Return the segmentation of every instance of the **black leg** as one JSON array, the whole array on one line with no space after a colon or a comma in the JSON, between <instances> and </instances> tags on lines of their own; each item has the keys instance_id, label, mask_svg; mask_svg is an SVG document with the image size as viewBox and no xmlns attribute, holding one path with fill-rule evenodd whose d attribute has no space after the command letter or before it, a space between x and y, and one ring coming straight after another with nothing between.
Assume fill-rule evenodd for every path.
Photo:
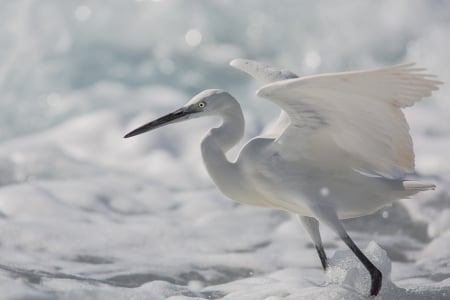
<instances>
[{"instance_id":1,"label":"black leg","mask_svg":"<svg viewBox=\"0 0 450 300\"><path fill-rule=\"evenodd\" d=\"M308 233L310 237L314 244L316 250L320 259L323 269L326 271L328 267L328 261L322 242L319 229L319 223L316 219L311 217L303 216L298 215L299 219L302 223L305 229Z\"/></svg>"},{"instance_id":2,"label":"black leg","mask_svg":"<svg viewBox=\"0 0 450 300\"><path fill-rule=\"evenodd\" d=\"M345 243L352 251L366 268L371 276L371 283L370 296L374 296L378 295L382 282L382 273L373 264L361 251L356 245L350 237L349 237L347 233L344 237L341 237Z\"/></svg>"},{"instance_id":3,"label":"black leg","mask_svg":"<svg viewBox=\"0 0 450 300\"><path fill-rule=\"evenodd\" d=\"M370 296L377 296L381 288L382 282L382 274L368 258L366 257L349 236L346 231L339 219L335 211L332 207L322 206L311 206L311 209L314 211L317 218L321 223L325 223L329 228L335 231L338 235L358 258L368 271L371 277L371 281Z\"/></svg>"},{"instance_id":4,"label":"black leg","mask_svg":"<svg viewBox=\"0 0 450 300\"><path fill-rule=\"evenodd\" d=\"M315 247L321 261L322 266L325 272L327 270L328 266L328 262L326 254L322 245L315 245Z\"/></svg>"}]
</instances>

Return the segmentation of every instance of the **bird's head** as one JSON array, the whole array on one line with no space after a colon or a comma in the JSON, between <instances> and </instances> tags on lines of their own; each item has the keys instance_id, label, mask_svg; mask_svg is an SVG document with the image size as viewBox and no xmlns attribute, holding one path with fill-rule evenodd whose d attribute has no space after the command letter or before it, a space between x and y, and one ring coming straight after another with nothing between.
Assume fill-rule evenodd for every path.
<instances>
[{"instance_id":1,"label":"bird's head","mask_svg":"<svg viewBox=\"0 0 450 300\"><path fill-rule=\"evenodd\" d=\"M192 98L182 107L172 112L146 124L130 132L123 137L128 138L163 126L195 118L206 116L217 115L228 108L235 100L230 94L222 90L216 89L209 89L201 92Z\"/></svg>"}]
</instances>

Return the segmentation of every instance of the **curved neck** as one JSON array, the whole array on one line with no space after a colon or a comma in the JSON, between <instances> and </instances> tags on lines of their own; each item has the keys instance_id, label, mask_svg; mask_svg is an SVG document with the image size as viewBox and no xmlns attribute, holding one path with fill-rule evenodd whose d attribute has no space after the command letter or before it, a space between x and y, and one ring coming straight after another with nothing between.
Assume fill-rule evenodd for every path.
<instances>
[{"instance_id":1,"label":"curved neck","mask_svg":"<svg viewBox=\"0 0 450 300\"><path fill-rule=\"evenodd\" d=\"M238 143L243 137L245 126L245 122L242 111L238 102L232 97L232 104L225 109L219 112L219 115L222 119L222 124L220 127L211 129L201 143L202 156L208 172L219 189L230 198L234 198L232 192L236 187L240 180L239 172L237 166L226 158L226 153Z\"/></svg>"}]
</instances>

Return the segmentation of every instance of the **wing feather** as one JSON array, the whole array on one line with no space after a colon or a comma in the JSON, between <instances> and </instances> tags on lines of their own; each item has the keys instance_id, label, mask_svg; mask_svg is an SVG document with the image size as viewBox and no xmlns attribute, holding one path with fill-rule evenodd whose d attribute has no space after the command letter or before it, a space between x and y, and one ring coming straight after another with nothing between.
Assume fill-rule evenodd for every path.
<instances>
[{"instance_id":1,"label":"wing feather","mask_svg":"<svg viewBox=\"0 0 450 300\"><path fill-rule=\"evenodd\" d=\"M235 59L230 62L231 66L242 71L263 82L266 83L295 78L299 77L291 71L270 65L246 59Z\"/></svg>"},{"instance_id":2,"label":"wing feather","mask_svg":"<svg viewBox=\"0 0 450 300\"><path fill-rule=\"evenodd\" d=\"M274 66L246 59L235 59L230 62L231 66L246 73L250 75L254 78L264 83L268 83L290 79L297 78L299 77L296 74L288 70ZM276 121L265 128L261 136L267 137L271 137L275 135L279 132L284 130L289 124L289 119L285 112L281 111L280 115Z\"/></svg>"},{"instance_id":3,"label":"wing feather","mask_svg":"<svg viewBox=\"0 0 450 300\"><path fill-rule=\"evenodd\" d=\"M341 151L347 157L352 168L363 173L383 176L389 178L398 178L414 171L414 152L407 122L400 108L410 106L438 89L439 82L431 75L424 73L425 69L413 68L414 64L401 65L373 70L316 75L274 82L259 89L257 95L267 99L278 105L287 113L290 123L277 139L280 145L279 150L289 157L294 157L306 148L303 143L307 143L313 157L314 151L324 147L330 150Z\"/></svg>"}]
</instances>

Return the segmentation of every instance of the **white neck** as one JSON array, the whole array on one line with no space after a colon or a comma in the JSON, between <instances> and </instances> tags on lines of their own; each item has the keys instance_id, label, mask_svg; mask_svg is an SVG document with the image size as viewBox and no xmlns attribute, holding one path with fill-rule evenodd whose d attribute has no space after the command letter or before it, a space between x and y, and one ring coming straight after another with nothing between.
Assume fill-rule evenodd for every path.
<instances>
[{"instance_id":1,"label":"white neck","mask_svg":"<svg viewBox=\"0 0 450 300\"><path fill-rule=\"evenodd\" d=\"M232 104L224 110L220 111L219 115L223 121L220 127L211 129L201 143L201 147L203 159L208 172L215 183L222 192L229 197L233 199L232 191L236 189L240 182L240 174L236 165L227 160L226 153L238 143L242 138L244 133L245 123L242 111L239 104L235 99L231 97Z\"/></svg>"}]
</instances>

